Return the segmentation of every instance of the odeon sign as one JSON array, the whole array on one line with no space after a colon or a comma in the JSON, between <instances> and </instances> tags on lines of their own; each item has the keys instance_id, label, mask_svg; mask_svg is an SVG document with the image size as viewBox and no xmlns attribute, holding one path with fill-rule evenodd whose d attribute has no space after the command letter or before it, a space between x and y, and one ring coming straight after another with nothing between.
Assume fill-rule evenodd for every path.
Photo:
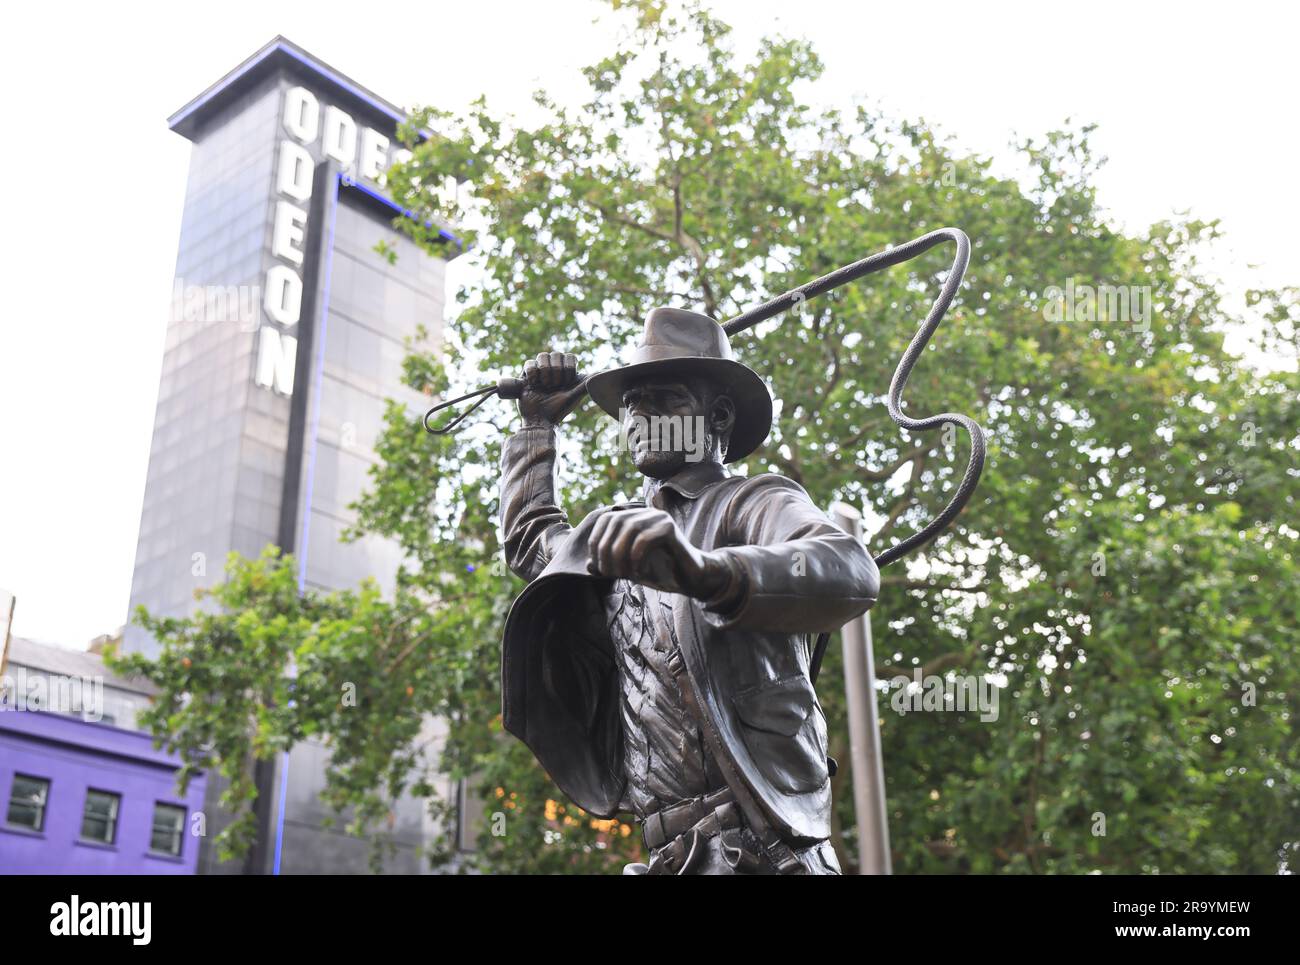
<instances>
[{"instance_id":1,"label":"odeon sign","mask_svg":"<svg viewBox=\"0 0 1300 965\"><path fill-rule=\"evenodd\" d=\"M255 379L256 384L289 397L293 392L297 350L296 327L302 314L304 247L308 224L308 203L311 199L317 161L310 148L314 146L322 160L334 160L345 174L384 186L384 172L390 164L408 160L411 151L392 145L388 137L370 128L358 125L350 115L332 105L322 105L315 94L300 85L286 91L281 124L288 135L279 145L274 178L275 202L271 248L275 261L268 269L264 280L263 319L259 327Z\"/></svg>"}]
</instances>

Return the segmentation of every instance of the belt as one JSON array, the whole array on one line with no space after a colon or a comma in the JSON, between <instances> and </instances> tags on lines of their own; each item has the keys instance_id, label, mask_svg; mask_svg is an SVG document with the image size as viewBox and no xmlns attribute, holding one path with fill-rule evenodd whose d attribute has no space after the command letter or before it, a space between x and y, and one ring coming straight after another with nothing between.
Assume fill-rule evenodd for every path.
<instances>
[{"instance_id":1,"label":"belt","mask_svg":"<svg viewBox=\"0 0 1300 965\"><path fill-rule=\"evenodd\" d=\"M693 869L707 852L709 839L719 837L723 843L723 857L733 868L758 869L762 860L748 845L744 838L742 815L729 790L724 790L686 801L656 813L645 822L644 833L651 852L650 860L643 873L651 875L683 875L693 873ZM650 841L667 842L656 845Z\"/></svg>"},{"instance_id":2,"label":"belt","mask_svg":"<svg viewBox=\"0 0 1300 965\"><path fill-rule=\"evenodd\" d=\"M718 791L684 801L648 815L643 819L643 838L648 848L652 851L679 837L713 813L718 812L720 821L726 821L728 826L739 826L740 815L730 788L724 788ZM735 823L731 824L733 814Z\"/></svg>"}]
</instances>

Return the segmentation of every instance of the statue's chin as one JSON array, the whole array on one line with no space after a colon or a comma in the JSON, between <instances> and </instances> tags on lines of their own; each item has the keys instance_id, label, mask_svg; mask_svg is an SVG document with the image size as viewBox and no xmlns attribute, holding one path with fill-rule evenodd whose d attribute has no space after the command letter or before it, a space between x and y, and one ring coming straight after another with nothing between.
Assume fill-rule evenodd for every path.
<instances>
[{"instance_id":1,"label":"statue's chin","mask_svg":"<svg viewBox=\"0 0 1300 965\"><path fill-rule=\"evenodd\" d=\"M638 471L648 477L656 479L666 479L675 474L686 465L685 453L679 452L652 450L639 451L633 450L633 461Z\"/></svg>"}]
</instances>

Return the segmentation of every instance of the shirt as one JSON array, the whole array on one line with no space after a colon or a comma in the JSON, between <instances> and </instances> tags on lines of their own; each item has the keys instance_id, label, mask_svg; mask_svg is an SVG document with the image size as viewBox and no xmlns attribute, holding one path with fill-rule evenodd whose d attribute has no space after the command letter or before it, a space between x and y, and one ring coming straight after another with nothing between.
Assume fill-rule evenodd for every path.
<instances>
[{"instance_id":1,"label":"shirt","mask_svg":"<svg viewBox=\"0 0 1300 965\"><path fill-rule=\"evenodd\" d=\"M624 769L628 782L624 806L640 818L687 799L720 790L726 783L707 755L701 730L682 698L676 679L668 668L668 661L677 645L673 638L671 605L658 591L624 580L616 580L604 601L617 657L624 739Z\"/></svg>"}]
</instances>

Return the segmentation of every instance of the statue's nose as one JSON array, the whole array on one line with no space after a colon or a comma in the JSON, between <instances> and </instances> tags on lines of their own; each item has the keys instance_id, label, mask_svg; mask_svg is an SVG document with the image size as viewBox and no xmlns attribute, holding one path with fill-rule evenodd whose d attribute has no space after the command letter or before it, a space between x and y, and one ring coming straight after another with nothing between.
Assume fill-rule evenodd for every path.
<instances>
[{"instance_id":1,"label":"statue's nose","mask_svg":"<svg viewBox=\"0 0 1300 965\"><path fill-rule=\"evenodd\" d=\"M648 399L644 401L637 401L626 407L625 412L627 421L644 420L662 414Z\"/></svg>"}]
</instances>

